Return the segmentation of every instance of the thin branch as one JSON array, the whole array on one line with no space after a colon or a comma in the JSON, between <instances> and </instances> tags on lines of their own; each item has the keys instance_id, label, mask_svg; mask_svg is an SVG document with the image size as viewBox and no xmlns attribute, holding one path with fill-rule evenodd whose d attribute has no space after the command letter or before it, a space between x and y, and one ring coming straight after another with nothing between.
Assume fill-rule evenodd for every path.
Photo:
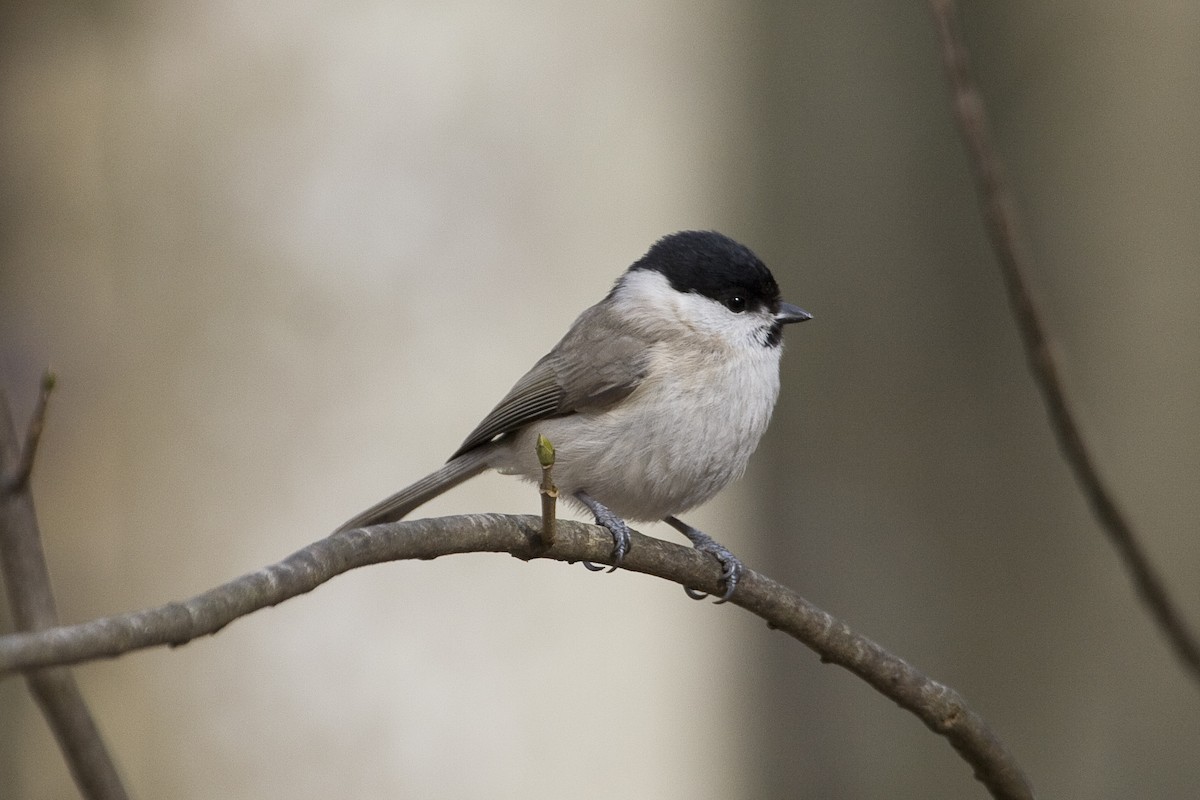
<instances>
[{"instance_id":1,"label":"thin branch","mask_svg":"<svg viewBox=\"0 0 1200 800\"><path fill-rule=\"evenodd\" d=\"M1187 626L1136 535L1129 520L1101 476L1078 425L1029 284L1030 260L1018 236L1010 196L1002 178L999 159L990 141L983 99L972 76L954 0L930 0L940 40L945 68L950 82L955 117L968 151L986 227L1006 285L1011 308L1023 340L1029 365L1046 404L1052 427L1064 456L1094 511L1129 572L1141 597L1190 676L1200 682L1200 646Z\"/></svg>"},{"instance_id":2,"label":"thin branch","mask_svg":"<svg viewBox=\"0 0 1200 800\"><path fill-rule=\"evenodd\" d=\"M29 689L53 733L74 781L82 796L91 800L126 800L128 795L101 733L69 668L65 667L54 667L27 674L26 679Z\"/></svg>"},{"instance_id":3,"label":"thin branch","mask_svg":"<svg viewBox=\"0 0 1200 800\"><path fill-rule=\"evenodd\" d=\"M199 637L213 634L237 618L307 592L345 571L372 564L403 559L431 559L446 555L473 552L505 552L523 560L547 558L563 561L611 562L611 536L601 528L559 519L555 543L547 548L542 539L542 519L532 516L471 515L399 522L339 532L306 547L279 562L183 601L49 630L0 637L0 674L57 664L72 664L158 645L181 645ZM772 579L747 570L732 600L817 652L821 659L848 669L920 719L933 731L947 738L995 798L1031 798L1033 794L1018 765L983 719L953 690L933 680ZM720 569L713 559L693 549L633 533L633 545L621 567L713 593L720 591Z\"/></svg>"},{"instance_id":4,"label":"thin branch","mask_svg":"<svg viewBox=\"0 0 1200 800\"><path fill-rule=\"evenodd\" d=\"M30 480L37 451L44 425L49 397L55 386L56 380L55 374L47 370L43 375L37 400L27 428L24 444L20 451L19 459L12 474L7 476L3 484L5 492L15 494L26 489Z\"/></svg>"},{"instance_id":5,"label":"thin branch","mask_svg":"<svg viewBox=\"0 0 1200 800\"><path fill-rule=\"evenodd\" d=\"M0 475L6 476L0 483L0 565L16 629L24 631L35 631L56 627L59 622L29 486L29 480L44 419L47 398L54 379L47 372L25 439L23 452L17 452L17 438L6 396L0 391ZM27 684L56 739L77 785L84 797L96 800L125 800L127 794L94 720L69 670L63 666L26 673Z\"/></svg>"}]
</instances>

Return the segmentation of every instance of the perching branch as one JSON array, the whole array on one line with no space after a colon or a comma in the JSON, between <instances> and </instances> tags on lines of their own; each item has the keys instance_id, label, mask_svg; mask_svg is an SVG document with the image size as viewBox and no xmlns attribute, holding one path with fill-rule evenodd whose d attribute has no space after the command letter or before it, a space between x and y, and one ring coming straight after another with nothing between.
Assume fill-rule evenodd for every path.
<instances>
[{"instance_id":1,"label":"perching branch","mask_svg":"<svg viewBox=\"0 0 1200 800\"><path fill-rule=\"evenodd\" d=\"M406 521L335 533L300 550L281 561L184 601L35 633L21 633L0 637L0 675L56 664L72 664L163 644L180 645L217 631L241 616L312 590L337 575L369 564L406 559L431 559L450 554L474 552L506 552L522 560L548 558L563 561L611 562L611 535L603 529L573 521L558 520L555 543L547 548L542 541L542 519L534 516L471 515ZM995 798L1032 798L1032 791L1014 759L980 716L968 708L956 691L934 681L782 585L748 570L731 600L814 650L824 660L848 669L920 719L933 731L947 738ZM621 567L713 593L720 591L720 566L711 558L695 550L635 533L632 547Z\"/></svg>"},{"instance_id":2,"label":"perching branch","mask_svg":"<svg viewBox=\"0 0 1200 800\"><path fill-rule=\"evenodd\" d=\"M1002 179L999 159L990 140L982 97L970 71L967 49L958 24L956 4L953 0L930 0L940 39L944 64L950 84L955 117L969 154L984 219L1008 293L1010 305L1025 346L1027 359L1048 411L1051 425L1066 459L1100 523L1117 550L1145 604L1192 678L1200 682L1200 646L1190 631L1135 534L1130 521L1103 480L1078 425L1028 281L1031 262L1017 232L1011 197Z\"/></svg>"},{"instance_id":3,"label":"perching branch","mask_svg":"<svg viewBox=\"0 0 1200 800\"><path fill-rule=\"evenodd\" d=\"M53 377L47 372L24 441L24 448L18 451L18 440L6 396L0 391L0 567L12 611L14 626L21 631L37 631L57 626L59 622L29 486L37 444L42 429L48 396L53 386ZM95 722L69 669L58 666L26 673L27 684L56 739L77 785L84 797L96 800L125 800L127 795Z\"/></svg>"}]
</instances>

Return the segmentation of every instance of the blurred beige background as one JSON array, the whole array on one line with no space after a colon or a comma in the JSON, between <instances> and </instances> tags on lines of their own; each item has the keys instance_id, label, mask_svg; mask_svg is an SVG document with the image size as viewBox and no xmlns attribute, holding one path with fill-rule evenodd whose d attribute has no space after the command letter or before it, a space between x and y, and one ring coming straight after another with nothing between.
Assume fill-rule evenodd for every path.
<instances>
[{"instance_id":1,"label":"blurred beige background","mask_svg":"<svg viewBox=\"0 0 1200 800\"><path fill-rule=\"evenodd\" d=\"M577 6L455 2L81 4L5 3L0 20L0 360L4 387L24 415L44 364L60 374L34 483L63 618L71 622L187 596L283 556L441 462L496 399L659 234L712 226L751 244L816 321L789 331L781 405L748 479L690 518L762 569L960 691L993 723L1045 797L1189 797L1200 782L1200 694L1175 665L1056 453L985 242L924 4L618 2ZM136 798L975 797L984 795L946 743L862 684L735 608L689 602L678 588L636 576L478 555L365 569L181 649L143 652L76 671ZM1039 271L1034 277L1076 403L1102 463L1193 625L1200 626L1200 322L1200 49L1200 5L1025 1L965 5L966 28ZM61 760L20 681L0 682L0 798L73 797ZM509 479L488 476L437 500L422 513L537 510L536 493Z\"/></svg>"}]
</instances>

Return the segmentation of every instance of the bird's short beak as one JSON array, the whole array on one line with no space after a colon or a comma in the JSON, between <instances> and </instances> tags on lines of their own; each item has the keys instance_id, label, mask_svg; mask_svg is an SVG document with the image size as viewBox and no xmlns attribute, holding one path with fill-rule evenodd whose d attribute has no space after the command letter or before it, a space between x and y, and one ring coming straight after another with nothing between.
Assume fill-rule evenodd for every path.
<instances>
[{"instance_id":1,"label":"bird's short beak","mask_svg":"<svg viewBox=\"0 0 1200 800\"><path fill-rule=\"evenodd\" d=\"M797 306L784 302L782 302L774 318L781 324L786 324L806 321L812 318L811 314Z\"/></svg>"}]
</instances>

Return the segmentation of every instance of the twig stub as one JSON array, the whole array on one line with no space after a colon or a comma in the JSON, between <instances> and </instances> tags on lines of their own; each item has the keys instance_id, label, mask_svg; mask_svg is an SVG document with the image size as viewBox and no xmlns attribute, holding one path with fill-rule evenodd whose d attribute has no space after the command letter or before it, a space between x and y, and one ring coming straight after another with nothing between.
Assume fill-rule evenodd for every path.
<instances>
[{"instance_id":1,"label":"twig stub","mask_svg":"<svg viewBox=\"0 0 1200 800\"><path fill-rule=\"evenodd\" d=\"M552 475L552 469L556 459L556 454L553 444L544 436L539 434L536 445L537 456L542 469L542 478L538 488L541 499L542 522L541 537L543 544L547 547L553 546L557 535L556 522L556 503L558 496L558 488L553 484Z\"/></svg>"}]
</instances>

